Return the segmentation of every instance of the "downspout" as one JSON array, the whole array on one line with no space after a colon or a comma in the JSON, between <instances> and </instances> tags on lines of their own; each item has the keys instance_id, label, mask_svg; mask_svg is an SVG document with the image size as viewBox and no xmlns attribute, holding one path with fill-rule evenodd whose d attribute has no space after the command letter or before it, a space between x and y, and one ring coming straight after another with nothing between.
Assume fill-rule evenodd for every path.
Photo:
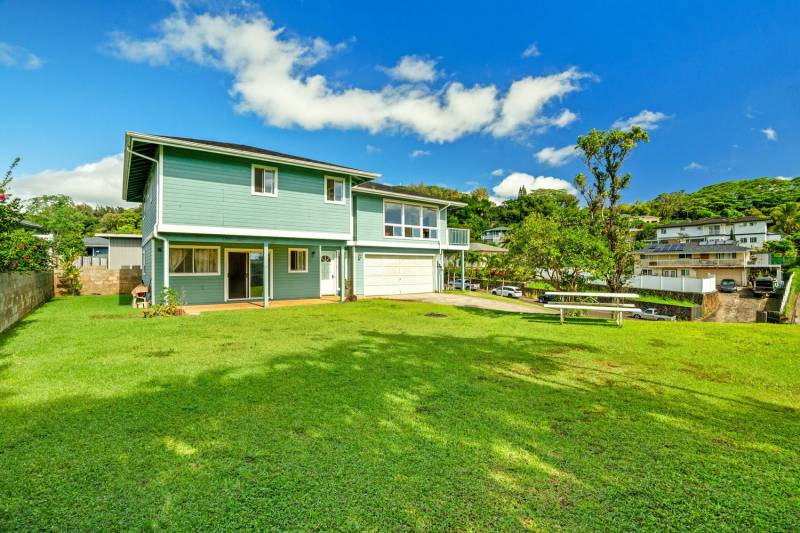
<instances>
[{"instance_id":1,"label":"downspout","mask_svg":"<svg viewBox=\"0 0 800 533\"><path fill-rule=\"evenodd\" d=\"M437 262L441 261L441 277L437 270L437 292L444 292L444 276L445 262L442 249L442 238L447 238L448 236L447 227L445 227L445 232L439 236L438 243L439 258ZM439 208L437 215L437 225L440 225L441 215L442 210L446 211L448 206L446 204L443 208Z\"/></svg>"}]
</instances>

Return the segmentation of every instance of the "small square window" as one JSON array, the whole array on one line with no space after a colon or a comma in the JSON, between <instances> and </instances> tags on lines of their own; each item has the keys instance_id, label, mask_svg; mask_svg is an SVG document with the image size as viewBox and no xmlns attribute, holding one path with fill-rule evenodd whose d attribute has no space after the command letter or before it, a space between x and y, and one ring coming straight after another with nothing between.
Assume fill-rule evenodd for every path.
<instances>
[{"instance_id":1,"label":"small square window","mask_svg":"<svg viewBox=\"0 0 800 533\"><path fill-rule=\"evenodd\" d=\"M269 196L277 196L277 169L270 167L254 166L252 168L252 193L255 194Z\"/></svg>"},{"instance_id":2,"label":"small square window","mask_svg":"<svg viewBox=\"0 0 800 533\"><path fill-rule=\"evenodd\" d=\"M344 178L325 177L325 201L328 203L345 203L344 194Z\"/></svg>"},{"instance_id":3,"label":"small square window","mask_svg":"<svg viewBox=\"0 0 800 533\"><path fill-rule=\"evenodd\" d=\"M289 259L288 272L293 273L303 273L308 272L308 253L307 249L293 249L289 248Z\"/></svg>"}]
</instances>

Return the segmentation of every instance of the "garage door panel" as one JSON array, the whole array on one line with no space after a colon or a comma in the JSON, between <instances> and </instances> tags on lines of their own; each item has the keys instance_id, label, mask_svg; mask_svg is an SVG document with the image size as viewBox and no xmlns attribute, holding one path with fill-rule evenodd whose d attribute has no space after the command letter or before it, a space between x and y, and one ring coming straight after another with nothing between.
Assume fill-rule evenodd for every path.
<instances>
[{"instance_id":1,"label":"garage door panel","mask_svg":"<svg viewBox=\"0 0 800 533\"><path fill-rule=\"evenodd\" d=\"M385 295L430 292L434 291L435 267L434 256L414 256L385 254L387 255L366 255L364 269L364 289L365 295Z\"/></svg>"}]
</instances>

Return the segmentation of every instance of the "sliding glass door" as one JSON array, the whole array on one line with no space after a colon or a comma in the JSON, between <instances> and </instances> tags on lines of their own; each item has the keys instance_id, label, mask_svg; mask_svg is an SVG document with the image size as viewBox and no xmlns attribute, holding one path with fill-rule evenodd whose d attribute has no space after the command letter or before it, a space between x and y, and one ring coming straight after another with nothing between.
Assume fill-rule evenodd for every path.
<instances>
[{"instance_id":1,"label":"sliding glass door","mask_svg":"<svg viewBox=\"0 0 800 533\"><path fill-rule=\"evenodd\" d=\"M228 300L239 300L263 298L265 285L264 274L264 255L262 251L246 250L242 251L232 250L226 250L226 296Z\"/></svg>"}]
</instances>

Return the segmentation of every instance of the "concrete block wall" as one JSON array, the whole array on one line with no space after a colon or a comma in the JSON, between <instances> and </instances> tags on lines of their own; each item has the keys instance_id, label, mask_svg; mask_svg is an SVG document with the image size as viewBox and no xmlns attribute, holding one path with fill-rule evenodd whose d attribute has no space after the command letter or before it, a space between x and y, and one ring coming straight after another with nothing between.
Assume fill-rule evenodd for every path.
<instances>
[{"instance_id":1,"label":"concrete block wall","mask_svg":"<svg viewBox=\"0 0 800 533\"><path fill-rule=\"evenodd\" d=\"M141 267L137 266L114 269L96 266L83 266L81 270L81 280L83 284L81 295L106 295L127 294L141 282L142 276ZM65 294L66 290L61 285L59 271L55 277L55 289L58 294Z\"/></svg>"},{"instance_id":2,"label":"concrete block wall","mask_svg":"<svg viewBox=\"0 0 800 533\"><path fill-rule=\"evenodd\" d=\"M4 331L12 326L41 304L52 298L54 294L53 272L6 272L0 274L0 332Z\"/></svg>"}]
</instances>

